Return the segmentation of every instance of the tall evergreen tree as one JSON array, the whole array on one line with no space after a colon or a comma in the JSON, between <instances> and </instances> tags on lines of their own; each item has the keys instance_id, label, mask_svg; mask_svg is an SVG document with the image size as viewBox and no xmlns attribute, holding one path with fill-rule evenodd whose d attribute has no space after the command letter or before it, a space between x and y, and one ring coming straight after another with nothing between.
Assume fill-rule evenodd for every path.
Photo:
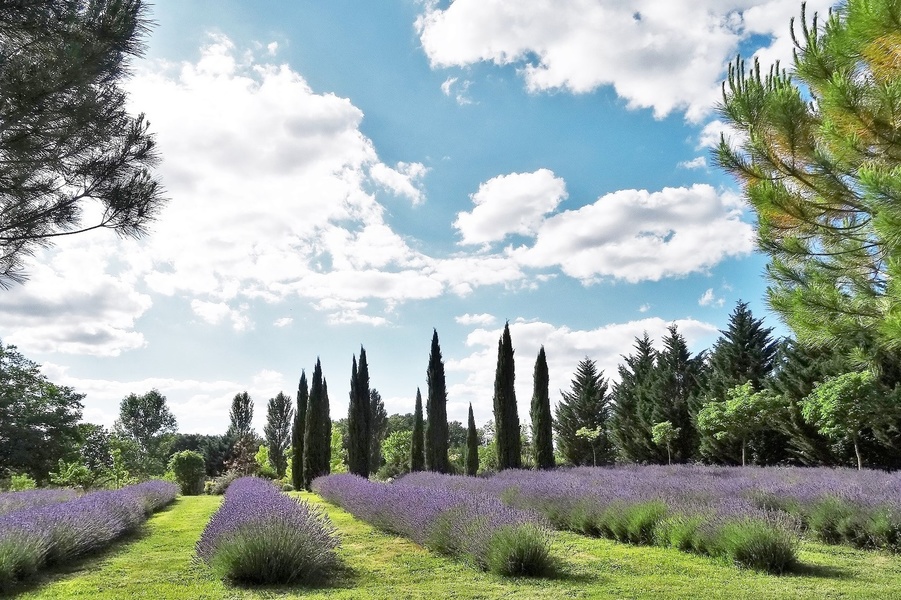
<instances>
[{"instance_id":1,"label":"tall evergreen tree","mask_svg":"<svg viewBox=\"0 0 901 600\"><path fill-rule=\"evenodd\" d=\"M264 428L264 434L269 450L269 460L279 479L283 477L287 469L287 459L286 452L290 439L294 412L290 398L280 391L276 396L268 401L267 408L267 422Z\"/></svg>"},{"instance_id":2,"label":"tall evergreen tree","mask_svg":"<svg viewBox=\"0 0 901 600\"><path fill-rule=\"evenodd\" d=\"M445 371L438 338L437 330L433 330L433 335L427 372L428 394L426 409L426 416L427 420L424 439L425 466L427 470L443 473L450 472L448 449L449 442L446 407L447 399Z\"/></svg>"},{"instance_id":3,"label":"tall evergreen tree","mask_svg":"<svg viewBox=\"0 0 901 600\"><path fill-rule=\"evenodd\" d=\"M423 416L423 410L421 393L419 388L417 388L413 423L410 464L410 468L411 472L421 471L425 470L425 455L424 444L425 428Z\"/></svg>"},{"instance_id":4,"label":"tall evergreen tree","mask_svg":"<svg viewBox=\"0 0 901 600\"><path fill-rule=\"evenodd\" d=\"M498 354L493 398L496 433L495 441L497 450L499 470L521 467L520 429L518 416L514 382L515 378L514 355L508 321L498 342Z\"/></svg>"},{"instance_id":5,"label":"tall evergreen tree","mask_svg":"<svg viewBox=\"0 0 901 600\"><path fill-rule=\"evenodd\" d=\"M530 412L532 429L535 463L536 469L552 469L556 466L553 448L552 423L549 394L549 375L545 350L543 346L539 350L534 369L533 378L533 393Z\"/></svg>"},{"instance_id":6,"label":"tall evergreen tree","mask_svg":"<svg viewBox=\"0 0 901 600\"><path fill-rule=\"evenodd\" d=\"M465 471L467 475L473 476L477 474L479 466L478 445L479 447L478 435L473 414L472 403L469 404L468 423L465 453Z\"/></svg>"},{"instance_id":7,"label":"tall evergreen tree","mask_svg":"<svg viewBox=\"0 0 901 600\"><path fill-rule=\"evenodd\" d=\"M641 463L654 461L657 456L659 445L653 442L652 430L641 416L643 407L650 405L649 393L651 380L655 369L656 352L646 331L641 338L635 337L634 351L631 355L623 357L625 363L618 366L619 380L615 385L613 391L614 400L612 422L612 436L620 457L625 461Z\"/></svg>"},{"instance_id":8,"label":"tall evergreen tree","mask_svg":"<svg viewBox=\"0 0 901 600\"><path fill-rule=\"evenodd\" d=\"M374 473L380 468L382 460L381 449L381 445L387 434L388 422L388 416L380 394L375 388L370 390L370 441L369 458L370 472Z\"/></svg>"},{"instance_id":9,"label":"tall evergreen tree","mask_svg":"<svg viewBox=\"0 0 901 600\"><path fill-rule=\"evenodd\" d=\"M230 424L226 434L229 437L237 441L252 435L253 402L247 391L235 395L232 401L230 412Z\"/></svg>"},{"instance_id":10,"label":"tall evergreen tree","mask_svg":"<svg viewBox=\"0 0 901 600\"><path fill-rule=\"evenodd\" d=\"M704 354L693 357L688 349L685 339L678 331L676 325L672 324L663 340L663 349L657 355L656 366L650 382L648 398L649 402L640 409L644 427L651 431L655 424L668 421L679 430L679 435L671 444L672 461L677 463L686 462L695 456L697 448L697 434L691 412L701 391L704 372ZM667 461L667 452L665 448L658 447L652 462L662 464Z\"/></svg>"},{"instance_id":11,"label":"tall evergreen tree","mask_svg":"<svg viewBox=\"0 0 901 600\"><path fill-rule=\"evenodd\" d=\"M574 465L609 464L614 460L614 447L609 437L610 399L607 393L608 383L602 371L598 371L594 361L586 357L578 365L575 376L571 383L570 391L562 393L562 398L555 411L555 421L553 426L557 436L558 447L567 460ZM599 434L591 440L576 433L584 429L595 431Z\"/></svg>"},{"instance_id":12,"label":"tall evergreen tree","mask_svg":"<svg viewBox=\"0 0 901 600\"><path fill-rule=\"evenodd\" d=\"M303 483L305 489L309 490L312 479L329 473L331 453L330 445L331 441L331 422L329 416L327 385L323 377L320 361L318 357L313 373L308 402L304 440Z\"/></svg>"},{"instance_id":13,"label":"tall evergreen tree","mask_svg":"<svg viewBox=\"0 0 901 600\"><path fill-rule=\"evenodd\" d=\"M365 350L361 349L359 369L355 356L353 359L350 396L347 424L348 431L347 450L348 472L364 477L369 477L369 463L370 441L368 424L370 409L370 400L368 374L368 368L365 368Z\"/></svg>"},{"instance_id":14,"label":"tall evergreen tree","mask_svg":"<svg viewBox=\"0 0 901 600\"><path fill-rule=\"evenodd\" d=\"M762 319L755 319L746 302L739 301L730 316L727 328L720 331L720 336L709 355L709 367L703 402L724 402L735 387L750 382L754 393L758 392L764 387L766 378L772 370L779 343L771 337L772 328L764 328ZM742 443L730 437L700 436L700 452L708 459L726 458L734 463L746 455L756 464L774 464L787 459L785 435L764 423Z\"/></svg>"},{"instance_id":15,"label":"tall evergreen tree","mask_svg":"<svg viewBox=\"0 0 901 600\"><path fill-rule=\"evenodd\" d=\"M304 438L309 391L305 371L302 370L296 397L296 406L292 430L292 484L296 490L300 490L303 486L303 470Z\"/></svg>"}]
</instances>

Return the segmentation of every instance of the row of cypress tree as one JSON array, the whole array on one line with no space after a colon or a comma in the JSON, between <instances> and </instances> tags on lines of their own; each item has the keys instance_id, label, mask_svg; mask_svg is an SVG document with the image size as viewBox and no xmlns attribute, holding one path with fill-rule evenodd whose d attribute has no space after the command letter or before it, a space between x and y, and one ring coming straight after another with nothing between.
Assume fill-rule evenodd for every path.
<instances>
[{"instance_id":1,"label":"row of cypress tree","mask_svg":"<svg viewBox=\"0 0 901 600\"><path fill-rule=\"evenodd\" d=\"M313 372L312 381L308 388L305 371L302 371L296 398L297 403L292 431L292 472L293 484L296 489L309 489L312 479L330 473L331 449L331 421L329 413L329 403L327 382L323 376L320 361L318 357Z\"/></svg>"}]
</instances>

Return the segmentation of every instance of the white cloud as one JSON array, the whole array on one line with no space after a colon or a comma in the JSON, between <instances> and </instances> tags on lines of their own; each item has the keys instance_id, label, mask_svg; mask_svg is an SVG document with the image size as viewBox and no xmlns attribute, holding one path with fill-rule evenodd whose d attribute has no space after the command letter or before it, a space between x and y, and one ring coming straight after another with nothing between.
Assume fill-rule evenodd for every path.
<instances>
[{"instance_id":1,"label":"white cloud","mask_svg":"<svg viewBox=\"0 0 901 600\"><path fill-rule=\"evenodd\" d=\"M473 104L473 100L468 95L468 91L472 83L471 81L467 80L460 81L458 77L448 77L441 85L441 89L445 96L449 97L453 96L458 104L462 106Z\"/></svg>"},{"instance_id":2,"label":"white cloud","mask_svg":"<svg viewBox=\"0 0 901 600\"><path fill-rule=\"evenodd\" d=\"M521 423L528 422L529 404L533 389L532 372L539 348L544 345L547 357L550 377L550 389L552 404L560 399L559 389L567 390L577 363L586 356L595 361L606 377L617 379L617 366L622 360L621 355L632 352L635 338L647 332L658 348L662 337L671 323L659 318L645 318L640 320L604 326L589 330L577 330L540 321L514 320L510 325L515 354L516 374L516 390ZM492 417L491 393L495 374L497 355L497 343L503 328L477 328L468 335L466 345L473 349L469 355L459 359L445 361L448 373L459 373L463 378L462 382L450 385L448 392L449 413L464 414L467 405L472 402L477 421L483 423ZM716 326L689 318L675 321L676 326L694 352L708 346L719 332Z\"/></svg>"},{"instance_id":3,"label":"white cloud","mask_svg":"<svg viewBox=\"0 0 901 600\"><path fill-rule=\"evenodd\" d=\"M267 50L267 52L270 56L274 56L277 53L279 46L277 42L271 42L266 46Z\"/></svg>"},{"instance_id":4,"label":"white cloud","mask_svg":"<svg viewBox=\"0 0 901 600\"><path fill-rule=\"evenodd\" d=\"M249 307L246 303L242 304L238 309L234 309L224 302L207 302L195 298L191 302L192 311L205 322L213 325L217 325L227 319L229 320L236 331L243 331L252 328L253 324L250 318L247 314Z\"/></svg>"},{"instance_id":5,"label":"white cloud","mask_svg":"<svg viewBox=\"0 0 901 600\"><path fill-rule=\"evenodd\" d=\"M455 322L462 325L478 325L487 326L492 324L497 320L493 315L485 313L481 314L470 314L468 313L461 316L455 317Z\"/></svg>"},{"instance_id":6,"label":"white cloud","mask_svg":"<svg viewBox=\"0 0 901 600\"><path fill-rule=\"evenodd\" d=\"M282 328L292 324L293 322L293 318L288 317L280 318L273 322L274 327Z\"/></svg>"},{"instance_id":7,"label":"white cloud","mask_svg":"<svg viewBox=\"0 0 901 600\"><path fill-rule=\"evenodd\" d=\"M683 161L677 164L680 168L691 169L704 169L707 165L705 157L701 156L688 161Z\"/></svg>"},{"instance_id":8,"label":"white cloud","mask_svg":"<svg viewBox=\"0 0 901 600\"><path fill-rule=\"evenodd\" d=\"M640 313L645 313L649 311L651 307L651 305L647 303L646 303L642 305L638 309Z\"/></svg>"},{"instance_id":9,"label":"white cloud","mask_svg":"<svg viewBox=\"0 0 901 600\"><path fill-rule=\"evenodd\" d=\"M421 163L409 163L399 162L393 169L382 163L377 163L371 167L369 173L373 180L397 195L409 198L414 205L421 204L424 200L424 195L417 185L429 170Z\"/></svg>"},{"instance_id":10,"label":"white cloud","mask_svg":"<svg viewBox=\"0 0 901 600\"><path fill-rule=\"evenodd\" d=\"M704 293L698 300L698 304L701 306L713 306L722 307L725 302L725 298L721 297L717 298L714 293L713 289L709 287Z\"/></svg>"},{"instance_id":11,"label":"white cloud","mask_svg":"<svg viewBox=\"0 0 901 600\"><path fill-rule=\"evenodd\" d=\"M623 190L603 196L594 203L575 210L561 212L545 220L538 229L536 241L531 247L522 246L509 251L523 266L537 267L559 265L566 274L588 283L607 277L636 282L705 271L725 258L746 255L753 249L753 227L741 220L743 205L738 197L728 192L718 192L709 185L697 184L689 188L667 188L653 193L643 190Z\"/></svg>"},{"instance_id":12,"label":"white cloud","mask_svg":"<svg viewBox=\"0 0 901 600\"><path fill-rule=\"evenodd\" d=\"M499 241L511 234L531 236L537 231L546 214L556 209L560 202L567 197L564 180L555 176L549 169L540 169L531 173L514 173L498 176L480 185L478 191L470 196L475 206L471 212L459 212L453 226L462 234L462 244L478 244Z\"/></svg>"},{"instance_id":13,"label":"white cloud","mask_svg":"<svg viewBox=\"0 0 901 600\"><path fill-rule=\"evenodd\" d=\"M719 99L719 87L728 61L734 57L741 42L753 35L773 37L771 44L757 53L760 59L790 61L789 18L798 13L799 5L779 0L638 0L626 3L615 0L567 0L556 2L517 2L513 0L456 0L444 9L428 2L416 23L422 46L434 68L471 65L483 61L501 65L516 64L530 91L564 89L580 94L610 84L631 108L651 108L659 118L675 110L684 110L688 119L697 122L710 112L714 102ZM822 10L833 3L824 0L808 1L808 11Z\"/></svg>"}]
</instances>

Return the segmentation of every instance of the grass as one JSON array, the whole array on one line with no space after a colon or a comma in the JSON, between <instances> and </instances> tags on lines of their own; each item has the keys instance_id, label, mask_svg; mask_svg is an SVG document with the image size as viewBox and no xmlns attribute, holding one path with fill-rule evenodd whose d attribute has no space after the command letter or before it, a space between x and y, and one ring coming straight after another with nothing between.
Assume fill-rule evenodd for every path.
<instances>
[{"instance_id":1,"label":"grass","mask_svg":"<svg viewBox=\"0 0 901 600\"><path fill-rule=\"evenodd\" d=\"M220 496L180 497L173 506L151 517L139 534L94 557L46 575L18 595L29 599L106 598L199 599L290 598L430 598L607 598L901 598L901 557L885 553L803 541L799 554L801 571L777 577L735 567L717 560L672 549L630 545L563 532L555 533L553 551L563 562L562 574L554 579L505 578L480 571L459 562L429 552L404 539L382 533L334 506L324 505L343 541L338 553L345 566L331 584L313 589L297 586L253 588L236 587L214 578L207 568L193 561L193 548L205 524L220 502ZM322 502L314 495L302 494L311 503Z\"/></svg>"}]
</instances>

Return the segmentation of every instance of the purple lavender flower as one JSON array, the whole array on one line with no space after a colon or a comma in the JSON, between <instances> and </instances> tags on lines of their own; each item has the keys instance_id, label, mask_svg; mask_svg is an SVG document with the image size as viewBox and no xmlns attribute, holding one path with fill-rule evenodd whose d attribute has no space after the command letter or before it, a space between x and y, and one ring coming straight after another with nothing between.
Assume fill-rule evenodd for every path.
<instances>
[{"instance_id":1,"label":"purple lavender flower","mask_svg":"<svg viewBox=\"0 0 901 600\"><path fill-rule=\"evenodd\" d=\"M75 499L78 495L77 491L67 488L45 488L22 491L0 493L0 516L13 512L17 510L35 508L42 506L63 502Z\"/></svg>"},{"instance_id":2,"label":"purple lavender flower","mask_svg":"<svg viewBox=\"0 0 901 600\"><path fill-rule=\"evenodd\" d=\"M335 550L339 543L333 527L325 515L305 502L293 499L285 495L271 482L256 477L246 477L235 480L225 493L223 503L207 524L196 547L197 556L210 565L219 576L239 581L259 583L313 582L326 576L339 564Z\"/></svg>"}]
</instances>

